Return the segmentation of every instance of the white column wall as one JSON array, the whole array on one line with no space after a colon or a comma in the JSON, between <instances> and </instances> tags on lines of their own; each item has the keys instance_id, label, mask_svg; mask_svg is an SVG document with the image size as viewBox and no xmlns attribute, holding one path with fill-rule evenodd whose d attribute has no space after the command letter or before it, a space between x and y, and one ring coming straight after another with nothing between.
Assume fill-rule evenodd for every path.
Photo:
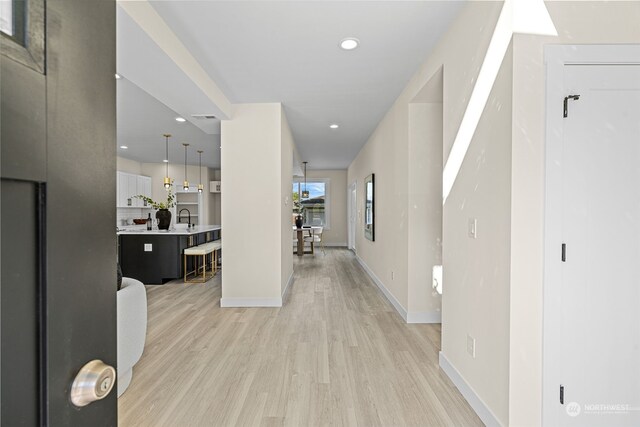
<instances>
[{"instance_id":1,"label":"white column wall","mask_svg":"<svg viewBox=\"0 0 640 427\"><path fill-rule=\"evenodd\" d=\"M223 120L221 126L221 180L224 186L221 196L222 208L224 267L222 278L222 293L221 306L280 306L282 302L282 217L281 200L282 182L281 105L277 103L265 104L236 104L232 120Z\"/></svg>"},{"instance_id":2,"label":"white column wall","mask_svg":"<svg viewBox=\"0 0 640 427\"><path fill-rule=\"evenodd\" d=\"M280 192L279 196L281 252L281 296L283 297L293 279L293 256L291 215L292 207L293 158L295 143L285 114L281 106L281 133L280 148L281 152L280 171Z\"/></svg>"}]
</instances>

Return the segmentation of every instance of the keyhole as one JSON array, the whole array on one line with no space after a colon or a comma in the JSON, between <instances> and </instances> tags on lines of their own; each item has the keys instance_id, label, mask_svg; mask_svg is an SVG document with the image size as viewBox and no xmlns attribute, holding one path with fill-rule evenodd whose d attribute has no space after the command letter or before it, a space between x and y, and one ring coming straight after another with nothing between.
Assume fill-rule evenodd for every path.
<instances>
[{"instance_id":1,"label":"keyhole","mask_svg":"<svg viewBox=\"0 0 640 427\"><path fill-rule=\"evenodd\" d=\"M101 383L100 387L102 392L106 392L109 388L110 387L111 379L109 378L105 378Z\"/></svg>"}]
</instances>

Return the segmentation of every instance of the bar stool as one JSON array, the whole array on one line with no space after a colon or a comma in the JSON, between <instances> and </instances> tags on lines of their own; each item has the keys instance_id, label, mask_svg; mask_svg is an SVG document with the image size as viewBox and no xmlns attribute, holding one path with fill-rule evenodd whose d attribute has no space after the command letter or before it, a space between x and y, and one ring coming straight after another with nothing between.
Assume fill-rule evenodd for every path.
<instances>
[{"instance_id":1,"label":"bar stool","mask_svg":"<svg viewBox=\"0 0 640 427\"><path fill-rule=\"evenodd\" d=\"M213 241L196 246L184 249L183 257L184 261L184 283L203 283L212 278L215 274L215 270L211 269L211 273L207 273L207 266L206 257L214 251ZM194 270L188 272L187 256L194 256ZM199 257L202 257L202 266L199 267L198 263ZM194 278L190 280L186 279L192 273L194 274ZM200 268L202 268L202 277L198 279Z\"/></svg>"}]
</instances>

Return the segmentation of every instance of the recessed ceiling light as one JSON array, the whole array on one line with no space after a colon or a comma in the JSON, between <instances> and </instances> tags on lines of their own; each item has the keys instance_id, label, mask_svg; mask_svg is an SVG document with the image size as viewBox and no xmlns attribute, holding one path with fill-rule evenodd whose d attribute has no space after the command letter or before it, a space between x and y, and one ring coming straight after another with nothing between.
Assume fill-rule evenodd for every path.
<instances>
[{"instance_id":1,"label":"recessed ceiling light","mask_svg":"<svg viewBox=\"0 0 640 427\"><path fill-rule=\"evenodd\" d=\"M170 161L167 159L163 159L164 164L165 163L168 163Z\"/></svg>"},{"instance_id":2,"label":"recessed ceiling light","mask_svg":"<svg viewBox=\"0 0 640 427\"><path fill-rule=\"evenodd\" d=\"M115 77L116 79L120 79L123 77L117 73L115 73Z\"/></svg>"},{"instance_id":3,"label":"recessed ceiling light","mask_svg":"<svg viewBox=\"0 0 640 427\"><path fill-rule=\"evenodd\" d=\"M337 124L331 124L329 127L332 129L336 129L340 126Z\"/></svg>"},{"instance_id":4,"label":"recessed ceiling light","mask_svg":"<svg viewBox=\"0 0 640 427\"><path fill-rule=\"evenodd\" d=\"M358 47L360 42L357 38L356 38L351 37L343 39L340 43L340 47L345 50L352 50Z\"/></svg>"},{"instance_id":5,"label":"recessed ceiling light","mask_svg":"<svg viewBox=\"0 0 640 427\"><path fill-rule=\"evenodd\" d=\"M185 119L181 117L177 117L174 119L178 122L186 122L186 119Z\"/></svg>"},{"instance_id":6,"label":"recessed ceiling light","mask_svg":"<svg viewBox=\"0 0 640 427\"><path fill-rule=\"evenodd\" d=\"M129 148L127 147L129 146L124 145L120 146L121 149L125 149L125 150Z\"/></svg>"}]
</instances>

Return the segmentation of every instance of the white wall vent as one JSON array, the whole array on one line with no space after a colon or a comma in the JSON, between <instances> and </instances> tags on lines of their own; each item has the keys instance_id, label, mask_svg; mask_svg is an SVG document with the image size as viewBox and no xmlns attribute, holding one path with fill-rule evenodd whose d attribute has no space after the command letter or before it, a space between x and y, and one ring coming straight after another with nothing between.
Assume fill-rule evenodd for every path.
<instances>
[{"instance_id":1,"label":"white wall vent","mask_svg":"<svg viewBox=\"0 0 640 427\"><path fill-rule=\"evenodd\" d=\"M205 120L216 119L216 116L212 114L192 114L191 117L193 117L195 119L201 120Z\"/></svg>"}]
</instances>

